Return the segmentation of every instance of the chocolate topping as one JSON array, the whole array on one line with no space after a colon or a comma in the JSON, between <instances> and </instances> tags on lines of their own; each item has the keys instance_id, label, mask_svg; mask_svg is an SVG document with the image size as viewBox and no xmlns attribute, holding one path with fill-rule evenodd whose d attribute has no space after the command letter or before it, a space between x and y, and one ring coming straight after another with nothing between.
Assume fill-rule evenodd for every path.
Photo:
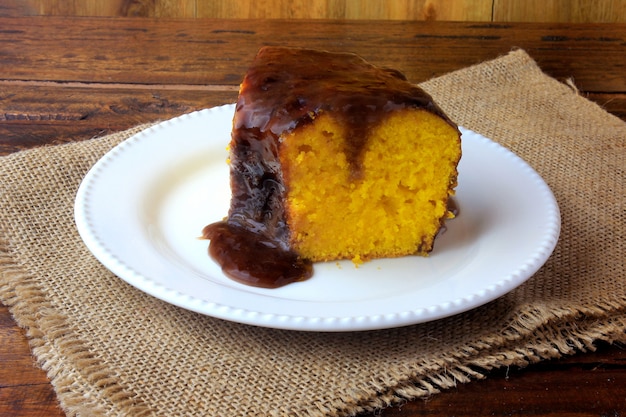
<instances>
[{"instance_id":1,"label":"chocolate topping","mask_svg":"<svg viewBox=\"0 0 626 417\"><path fill-rule=\"evenodd\" d=\"M243 131L256 131L259 139L266 134L277 140L279 136L313 120L320 112L328 112L341 119L349 132L345 146L346 159L358 170L361 152L366 143L369 131L391 111L407 107L424 108L448 120L424 90L407 82L403 74L395 70L376 67L353 54L287 48L265 47L259 52L252 66L247 73L242 85L234 119L234 138Z\"/></svg>"},{"instance_id":2,"label":"chocolate topping","mask_svg":"<svg viewBox=\"0 0 626 417\"><path fill-rule=\"evenodd\" d=\"M312 273L311 263L298 257L289 246L290 233L286 220L284 203L286 191L278 155L282 135L311 122L321 113L328 112L346 126L347 132L344 151L354 177L359 178L362 152L368 139L368 133L390 112L409 107L425 109L438 115L453 125L425 91L411 84L399 71L375 67L353 54L275 47L266 47L260 50L242 83L234 117L231 145L231 178L232 200L227 220L207 226L203 232L203 237L211 239L210 254L231 278L254 286L275 287L308 278Z\"/></svg>"}]
</instances>

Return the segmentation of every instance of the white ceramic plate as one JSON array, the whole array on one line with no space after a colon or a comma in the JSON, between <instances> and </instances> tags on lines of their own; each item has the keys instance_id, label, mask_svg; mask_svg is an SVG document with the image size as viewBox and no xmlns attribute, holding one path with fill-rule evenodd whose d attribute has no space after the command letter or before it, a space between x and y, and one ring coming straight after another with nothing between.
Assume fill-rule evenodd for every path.
<instances>
[{"instance_id":1,"label":"white ceramic plate","mask_svg":"<svg viewBox=\"0 0 626 417\"><path fill-rule=\"evenodd\" d=\"M356 267L349 261L314 264L313 278L277 289L263 289L246 286L228 279L207 254L208 241L199 239L203 226L221 219L227 214L230 196L226 146L230 138L233 104L192 113L156 125L126 140L98 161L83 180L76 197L75 218L80 235L94 256L120 278L141 290L169 303L207 315L243 323L277 328L314 331L348 331L388 328L430 321L462 312L493 300L523 283L543 265L554 249L560 230L560 214L553 194L537 173L510 151L474 132L462 129L463 156L459 166L459 180L456 198L461 214L448 224L448 230L437 239L434 250L429 257L412 256L395 259L378 259Z\"/></svg>"}]
</instances>

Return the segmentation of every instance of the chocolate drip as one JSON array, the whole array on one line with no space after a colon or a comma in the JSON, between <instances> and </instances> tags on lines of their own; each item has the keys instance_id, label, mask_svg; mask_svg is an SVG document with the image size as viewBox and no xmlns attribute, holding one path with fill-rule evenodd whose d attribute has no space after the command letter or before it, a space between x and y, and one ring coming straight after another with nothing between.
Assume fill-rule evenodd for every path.
<instances>
[{"instance_id":1,"label":"chocolate drip","mask_svg":"<svg viewBox=\"0 0 626 417\"><path fill-rule=\"evenodd\" d=\"M291 251L289 244L290 234L286 219L284 203L287 192L278 156L282 135L309 123L322 113L328 112L346 127L345 154L351 169L352 178L359 179L361 172L361 159L371 130L391 112L406 107L422 108L437 114L453 125L425 91L407 82L403 75L395 70L376 68L354 54L338 54L312 50L266 47L259 52L242 83L234 117L231 145L231 179L232 199L227 221L206 226L203 235L211 240L210 255L219 262L227 275L240 282L263 287L274 287L308 278L311 274L310 262L301 259Z\"/></svg>"},{"instance_id":2,"label":"chocolate drip","mask_svg":"<svg viewBox=\"0 0 626 417\"><path fill-rule=\"evenodd\" d=\"M267 288L276 288L291 283L308 279L312 274L312 263L299 257L295 252L278 248L275 241L262 238L255 232L226 222L218 222L205 227L203 231L203 237L210 240L209 253L213 258L218 260L225 274L238 282L253 286Z\"/></svg>"}]
</instances>

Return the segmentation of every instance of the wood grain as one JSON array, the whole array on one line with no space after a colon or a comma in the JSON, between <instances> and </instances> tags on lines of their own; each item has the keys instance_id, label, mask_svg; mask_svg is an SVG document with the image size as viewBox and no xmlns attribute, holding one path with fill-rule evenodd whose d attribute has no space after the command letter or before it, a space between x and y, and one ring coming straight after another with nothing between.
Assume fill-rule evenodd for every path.
<instances>
[{"instance_id":1,"label":"wood grain","mask_svg":"<svg viewBox=\"0 0 626 417\"><path fill-rule=\"evenodd\" d=\"M7 307L0 305L0 416L8 417L15 416L33 416L59 417L64 415L57 403L55 394L46 375L40 368L36 367L34 359L30 352L23 330L15 326Z\"/></svg>"},{"instance_id":2,"label":"wood grain","mask_svg":"<svg viewBox=\"0 0 626 417\"><path fill-rule=\"evenodd\" d=\"M0 154L5 154L37 146L58 144L101 136L117 131L123 130L144 123L167 119L196 110L234 102L237 96L237 88L231 87L216 92L208 89L180 86L175 88L160 86L134 88L113 85L92 87L78 84L71 86L66 84L46 83L0 82ZM2 92L11 90L10 94L2 95Z\"/></svg>"},{"instance_id":3,"label":"wood grain","mask_svg":"<svg viewBox=\"0 0 626 417\"><path fill-rule=\"evenodd\" d=\"M380 417L453 416L477 417L492 416L539 416L562 417L605 416L621 416L626 408L626 398L624 394L624 371L626 367L624 346L610 346L601 344L597 355L580 355L524 368L503 368L491 373L486 380L461 385L425 400L410 402L399 408L392 408L381 413ZM592 400L581 401L582 396Z\"/></svg>"},{"instance_id":4,"label":"wood grain","mask_svg":"<svg viewBox=\"0 0 626 417\"><path fill-rule=\"evenodd\" d=\"M93 1L40 0L3 0L5 13L1 15L2 9L0 7L0 15L8 16L8 11L12 10L11 15L68 16L113 17L119 16L134 17L159 17L192 18L196 17L196 0L115 0Z\"/></svg>"},{"instance_id":5,"label":"wood grain","mask_svg":"<svg viewBox=\"0 0 626 417\"><path fill-rule=\"evenodd\" d=\"M365 19L388 20L429 20L452 21L491 21L493 0L396 0L392 1L370 0L227 0L208 1L188 0L109 0L94 2L68 2L64 0L4 0L0 10L0 15L7 16L31 15L54 16L133 17L237 18L251 19L266 18L279 19L283 18L300 19Z\"/></svg>"},{"instance_id":6,"label":"wood grain","mask_svg":"<svg viewBox=\"0 0 626 417\"><path fill-rule=\"evenodd\" d=\"M202 18L231 18L256 19L260 18L321 19L346 19L468 21L519 22L591 22L595 23L618 22L626 23L626 2L622 0L397 0L390 1L376 0L215 0L211 1L193 0L107 0L83 2L60 0L2 0L0 4L0 16L41 15L50 16L151 17Z\"/></svg>"},{"instance_id":7,"label":"wood grain","mask_svg":"<svg viewBox=\"0 0 626 417\"><path fill-rule=\"evenodd\" d=\"M590 22L601 23L626 23L626 1L619 0L495 0L493 4L493 20L500 22L559 22L582 23Z\"/></svg>"},{"instance_id":8,"label":"wood grain","mask_svg":"<svg viewBox=\"0 0 626 417\"><path fill-rule=\"evenodd\" d=\"M404 72L411 81L418 82L507 53L513 48L522 48L529 52L545 71L557 79L572 78L580 90L592 92L623 92L626 85L624 74L626 42L626 25L609 26L598 24L577 26L558 24L549 27L539 24L509 24L396 21L384 26L389 33L381 33L380 26L364 21L308 21L305 26L299 21L202 19L191 25L181 25L177 19L142 20L138 19L118 19L102 28L104 21L99 19L57 19L3 18L0 34L0 63L3 69L1 77L6 80L72 81L104 84L117 83L143 85L157 84L172 85L238 85L252 57L262 45L281 43L285 45L354 52L379 65L395 67ZM54 37L45 37L44 33L54 33ZM19 53L27 47L29 54ZM575 26L575 38L570 34Z\"/></svg>"},{"instance_id":9,"label":"wood grain","mask_svg":"<svg viewBox=\"0 0 626 417\"><path fill-rule=\"evenodd\" d=\"M403 0L385 1L371 0L367 1L315 0L246 0L237 2L198 2L197 17L228 18L280 18L333 19L361 19L394 20L484 21L491 21L492 0L457 0L452 2L444 0Z\"/></svg>"}]
</instances>

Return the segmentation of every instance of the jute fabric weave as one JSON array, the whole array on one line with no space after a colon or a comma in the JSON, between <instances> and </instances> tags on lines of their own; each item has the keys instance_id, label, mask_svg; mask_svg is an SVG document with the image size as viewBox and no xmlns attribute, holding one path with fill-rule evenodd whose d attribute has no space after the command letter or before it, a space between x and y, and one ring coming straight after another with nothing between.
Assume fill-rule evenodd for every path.
<instances>
[{"instance_id":1,"label":"jute fabric weave","mask_svg":"<svg viewBox=\"0 0 626 417\"><path fill-rule=\"evenodd\" d=\"M554 191L562 213L562 234L556 250L545 266L524 285L487 305L447 319L397 329L350 333L313 333L267 329L223 321L180 309L140 292L106 270L84 246L73 223L73 205L77 187L88 169L107 151L145 126L78 143L25 151L2 158L0 165L1 261L0 296L19 324L26 329L36 360L48 373L63 408L69 416L345 416L424 396L485 376L484 372L495 367L526 364L594 348L595 341L626 341L625 205L624 198L626 124L579 95L574 87L546 76L524 51L518 50L502 57L423 83L453 120L508 147L534 167Z\"/></svg>"}]
</instances>

